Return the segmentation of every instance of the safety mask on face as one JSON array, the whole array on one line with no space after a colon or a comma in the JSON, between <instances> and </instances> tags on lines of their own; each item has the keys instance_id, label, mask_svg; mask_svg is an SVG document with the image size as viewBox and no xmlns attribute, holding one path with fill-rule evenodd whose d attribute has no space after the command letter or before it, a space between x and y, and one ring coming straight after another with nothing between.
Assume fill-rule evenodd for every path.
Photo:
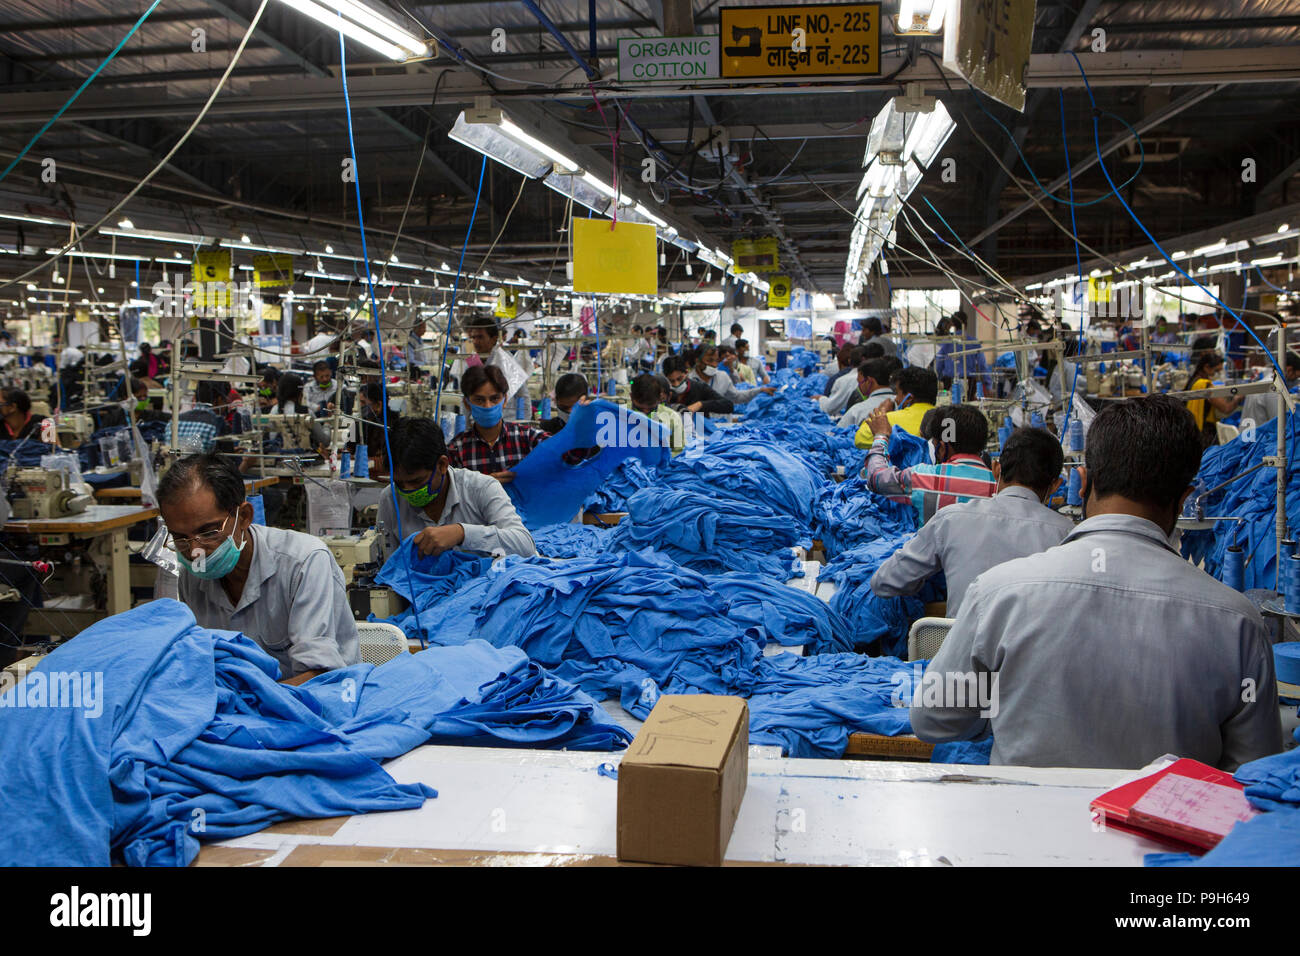
<instances>
[{"instance_id":1,"label":"safety mask on face","mask_svg":"<svg viewBox=\"0 0 1300 956\"><path fill-rule=\"evenodd\" d=\"M680 384L670 386L675 394L680 394L686 391L688 384L684 379Z\"/></svg>"},{"instance_id":2,"label":"safety mask on face","mask_svg":"<svg viewBox=\"0 0 1300 956\"><path fill-rule=\"evenodd\" d=\"M187 555L177 553L178 560L188 573L198 578L206 580L216 580L224 577L230 573L238 563L247 540L236 547L231 536L226 538L213 552L191 560Z\"/></svg>"},{"instance_id":3,"label":"safety mask on face","mask_svg":"<svg viewBox=\"0 0 1300 956\"><path fill-rule=\"evenodd\" d=\"M470 403L469 408L475 424L485 427L493 427L501 421L504 404L504 400L495 405L484 408Z\"/></svg>"},{"instance_id":4,"label":"safety mask on face","mask_svg":"<svg viewBox=\"0 0 1300 956\"><path fill-rule=\"evenodd\" d=\"M427 484L411 491L398 489L398 494L410 504L417 509L426 507L436 499L440 493L441 477L436 470ZM436 483L438 487L434 488Z\"/></svg>"},{"instance_id":5,"label":"safety mask on face","mask_svg":"<svg viewBox=\"0 0 1300 956\"><path fill-rule=\"evenodd\" d=\"M149 399L141 399L136 402L135 410L142 412L148 410L150 406Z\"/></svg>"}]
</instances>

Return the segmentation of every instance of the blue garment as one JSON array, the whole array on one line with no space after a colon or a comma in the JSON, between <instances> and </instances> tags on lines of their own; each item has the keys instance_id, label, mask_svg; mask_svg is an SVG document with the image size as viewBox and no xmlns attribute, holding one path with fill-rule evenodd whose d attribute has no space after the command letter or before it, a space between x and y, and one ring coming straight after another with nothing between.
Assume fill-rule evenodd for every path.
<instances>
[{"instance_id":1,"label":"blue garment","mask_svg":"<svg viewBox=\"0 0 1300 956\"><path fill-rule=\"evenodd\" d=\"M931 758L932 763L988 765L990 761L993 738L989 736L981 740L973 741L957 741L940 743L935 745Z\"/></svg>"},{"instance_id":2,"label":"blue garment","mask_svg":"<svg viewBox=\"0 0 1300 956\"><path fill-rule=\"evenodd\" d=\"M852 651L852 626L843 616L832 610L826 602L808 592L745 573L727 573L712 576L709 582L714 591L723 596L730 604L728 619L766 632L768 640L787 646L806 645L806 653L813 654Z\"/></svg>"},{"instance_id":3,"label":"blue garment","mask_svg":"<svg viewBox=\"0 0 1300 956\"><path fill-rule=\"evenodd\" d=\"M727 437L776 442L795 455L808 461L822 474L828 477L835 473L837 466L844 468L844 474L855 474L860 470L866 453L854 445L854 432L832 428L827 423L817 424L790 418L780 422L757 421L749 422L728 430Z\"/></svg>"},{"instance_id":4,"label":"blue garment","mask_svg":"<svg viewBox=\"0 0 1300 956\"><path fill-rule=\"evenodd\" d=\"M279 668L274 659L241 634L198 628L189 609L174 600L158 600L101 621L59 647L5 697L0 713L0 751L6 755L6 771L0 778L0 862L10 865L106 865L118 858L131 865L188 865L198 852L198 839L223 839L249 833L287 817L313 817L417 807L436 792L421 784L398 785L375 761L314 712L307 700L275 681ZM47 684L47 674L100 674L99 717L84 707L32 707L32 694Z\"/></svg>"},{"instance_id":5,"label":"blue garment","mask_svg":"<svg viewBox=\"0 0 1300 956\"><path fill-rule=\"evenodd\" d=\"M627 499L643 488L652 486L655 481L655 469L645 467L638 458L628 458L612 471L601 486L583 503L583 508L590 512L602 513L626 511Z\"/></svg>"},{"instance_id":6,"label":"blue garment","mask_svg":"<svg viewBox=\"0 0 1300 956\"><path fill-rule=\"evenodd\" d=\"M597 526L570 522L543 526L531 531L538 553L553 558L591 557L607 549L607 540L611 535L609 531Z\"/></svg>"},{"instance_id":7,"label":"blue garment","mask_svg":"<svg viewBox=\"0 0 1300 956\"><path fill-rule=\"evenodd\" d=\"M653 468L671 458L667 428L637 412L605 400L596 400L584 405L575 405L569 419L562 430L537 446L513 469L514 479L504 486L528 529L570 520L588 498L624 460L635 458ZM597 455L572 465L563 460L566 453L576 449L589 449L598 446L602 449ZM659 443L642 446L642 441Z\"/></svg>"},{"instance_id":8,"label":"blue garment","mask_svg":"<svg viewBox=\"0 0 1300 956\"><path fill-rule=\"evenodd\" d=\"M892 501L871 491L862 477L854 477L824 490L816 503L813 533L821 541L828 556L834 558L846 552L882 539L897 539L916 530L916 512L910 505Z\"/></svg>"},{"instance_id":9,"label":"blue garment","mask_svg":"<svg viewBox=\"0 0 1300 956\"><path fill-rule=\"evenodd\" d=\"M1236 823L1222 841L1202 857L1184 853L1167 853L1149 854L1144 857L1144 865L1152 867L1193 866L1199 867L1300 866L1300 810L1289 809L1262 814L1248 821Z\"/></svg>"},{"instance_id":10,"label":"blue garment","mask_svg":"<svg viewBox=\"0 0 1300 956\"><path fill-rule=\"evenodd\" d=\"M706 572L745 571L784 581L800 569L791 547L811 545L811 537L787 516L771 508L762 498L746 502L691 488L679 489L650 488L636 493L628 502L628 516L610 532L609 548L630 551L652 548L682 565Z\"/></svg>"},{"instance_id":11,"label":"blue garment","mask_svg":"<svg viewBox=\"0 0 1300 956\"><path fill-rule=\"evenodd\" d=\"M910 539L911 533L895 537L884 538L839 554L826 565L818 580L831 579L839 588L830 603L831 607L853 623L855 645L862 646L879 641L881 654L903 657L906 652L908 631L912 622L923 616L925 603L943 598L936 579L929 580L916 596L882 597L875 594L870 585L871 577L884 561Z\"/></svg>"},{"instance_id":12,"label":"blue garment","mask_svg":"<svg viewBox=\"0 0 1300 956\"><path fill-rule=\"evenodd\" d=\"M1243 764L1233 775L1238 782L1246 785L1245 795L1253 806L1262 810L1300 810L1300 749L1293 749Z\"/></svg>"}]
</instances>

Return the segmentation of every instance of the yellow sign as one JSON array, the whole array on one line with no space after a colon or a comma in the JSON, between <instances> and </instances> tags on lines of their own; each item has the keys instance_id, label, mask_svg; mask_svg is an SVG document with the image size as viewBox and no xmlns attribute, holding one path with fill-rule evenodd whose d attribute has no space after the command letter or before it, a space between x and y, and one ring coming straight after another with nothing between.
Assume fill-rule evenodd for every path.
<instances>
[{"instance_id":1,"label":"yellow sign","mask_svg":"<svg viewBox=\"0 0 1300 956\"><path fill-rule=\"evenodd\" d=\"M1036 0L999 0L995 4L983 0L954 0L944 31L943 65L954 70L987 95L1019 111L1024 112L1026 96L1025 78L1031 53L1036 12Z\"/></svg>"},{"instance_id":2,"label":"yellow sign","mask_svg":"<svg viewBox=\"0 0 1300 956\"><path fill-rule=\"evenodd\" d=\"M756 273L775 272L779 267L779 241L773 237L754 240L735 240L732 245L732 255L736 273L752 272Z\"/></svg>"},{"instance_id":3,"label":"yellow sign","mask_svg":"<svg viewBox=\"0 0 1300 956\"><path fill-rule=\"evenodd\" d=\"M192 266L192 279L196 286L193 304L195 309L214 308L229 308L231 300L229 286L231 281L232 267L232 255L230 250L196 251Z\"/></svg>"},{"instance_id":4,"label":"yellow sign","mask_svg":"<svg viewBox=\"0 0 1300 956\"><path fill-rule=\"evenodd\" d=\"M584 293L641 294L652 295L658 293L658 264L655 225L620 221L612 229L610 220L574 218L573 224L574 272L574 291Z\"/></svg>"},{"instance_id":5,"label":"yellow sign","mask_svg":"<svg viewBox=\"0 0 1300 956\"><path fill-rule=\"evenodd\" d=\"M780 275L771 277L767 304L770 309L785 309L789 308L791 296L791 284L788 276Z\"/></svg>"},{"instance_id":6,"label":"yellow sign","mask_svg":"<svg viewBox=\"0 0 1300 956\"><path fill-rule=\"evenodd\" d=\"M880 33L881 3L830 3L781 6L728 7L720 9L721 53L721 74L723 78L808 77L880 74Z\"/></svg>"},{"instance_id":7,"label":"yellow sign","mask_svg":"<svg viewBox=\"0 0 1300 956\"><path fill-rule=\"evenodd\" d=\"M291 287L294 281L294 259L292 255L259 255L253 257L254 275L255 286L260 289Z\"/></svg>"},{"instance_id":8,"label":"yellow sign","mask_svg":"<svg viewBox=\"0 0 1300 956\"><path fill-rule=\"evenodd\" d=\"M499 318L512 319L517 318L518 302L517 293L514 289L504 288L498 288L496 304L494 308L494 315Z\"/></svg>"},{"instance_id":9,"label":"yellow sign","mask_svg":"<svg viewBox=\"0 0 1300 956\"><path fill-rule=\"evenodd\" d=\"M1089 277L1086 298L1087 302L1098 303L1109 303L1113 295L1113 287L1111 281L1107 278L1097 278Z\"/></svg>"}]
</instances>

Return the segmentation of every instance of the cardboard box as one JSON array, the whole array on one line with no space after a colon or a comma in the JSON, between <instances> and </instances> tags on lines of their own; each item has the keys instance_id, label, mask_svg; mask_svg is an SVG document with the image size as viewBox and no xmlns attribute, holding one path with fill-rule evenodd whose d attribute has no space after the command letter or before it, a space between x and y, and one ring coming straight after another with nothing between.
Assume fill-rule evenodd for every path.
<instances>
[{"instance_id":1,"label":"cardboard box","mask_svg":"<svg viewBox=\"0 0 1300 956\"><path fill-rule=\"evenodd\" d=\"M748 772L748 706L741 697L704 695L666 695L660 698L620 762L618 781L617 830L617 856L622 861L703 866L721 866L744 795Z\"/></svg>"}]
</instances>

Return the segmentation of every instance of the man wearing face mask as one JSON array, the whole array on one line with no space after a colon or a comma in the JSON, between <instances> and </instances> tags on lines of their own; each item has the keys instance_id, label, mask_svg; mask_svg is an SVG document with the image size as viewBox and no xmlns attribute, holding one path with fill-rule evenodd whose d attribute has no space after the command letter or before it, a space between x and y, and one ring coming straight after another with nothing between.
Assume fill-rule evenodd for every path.
<instances>
[{"instance_id":1,"label":"man wearing face mask","mask_svg":"<svg viewBox=\"0 0 1300 956\"><path fill-rule=\"evenodd\" d=\"M506 378L500 369L491 364L468 367L461 379L461 387L470 421L465 431L456 436L447 448L452 467L463 468L486 474L502 482L513 481L513 468L538 444L549 435L530 423L506 421L502 417L508 390Z\"/></svg>"},{"instance_id":2,"label":"man wearing face mask","mask_svg":"<svg viewBox=\"0 0 1300 956\"><path fill-rule=\"evenodd\" d=\"M1088 431L1083 472L1084 518L1057 548L997 566L978 577L967 590L955 624L927 670L947 680L957 675L996 687L996 710L983 717L980 707L913 704L910 715L916 734L927 741L969 740L993 729L992 763L1031 766L1137 768L1168 752L1232 772L1242 763L1281 751L1282 735L1269 630L1251 601L1187 561L1171 546L1170 537L1200 465L1202 446L1196 422L1180 401L1159 395L1112 403L1096 417Z\"/></svg>"},{"instance_id":3,"label":"man wearing face mask","mask_svg":"<svg viewBox=\"0 0 1300 956\"><path fill-rule=\"evenodd\" d=\"M400 535L408 537L416 533L414 545L425 556L451 548L484 555L503 553L530 556L536 553L535 545L501 483L479 472L452 467L440 426L431 419L403 419L391 428L390 440L393 457L392 479L399 500L395 509L391 487L381 497L376 521L383 531L384 556L393 553L401 542L397 520L400 515Z\"/></svg>"},{"instance_id":4,"label":"man wearing face mask","mask_svg":"<svg viewBox=\"0 0 1300 956\"><path fill-rule=\"evenodd\" d=\"M745 404L762 394L770 395L775 392L775 388L770 386L743 389L736 387L732 378L737 360L736 350L729 346L719 346L712 361L713 376L710 384L720 395L731 400L735 404Z\"/></svg>"},{"instance_id":5,"label":"man wearing face mask","mask_svg":"<svg viewBox=\"0 0 1300 956\"><path fill-rule=\"evenodd\" d=\"M870 490L900 503L910 503L915 510L920 528L941 508L974 498L989 498L996 492L996 481L991 470L979 456L988 441L988 422L977 408L967 405L942 406L928 414L922 432L929 442L933 464L921 464L900 470L889 463L888 450L892 427L887 418L886 403L878 407L864 427L869 427L875 436L861 474Z\"/></svg>"},{"instance_id":6,"label":"man wearing face mask","mask_svg":"<svg viewBox=\"0 0 1300 956\"><path fill-rule=\"evenodd\" d=\"M693 413L716 414L728 414L734 410L734 404L697 379L687 378L688 363L686 357L679 355L671 355L664 359L663 372L672 390L667 403L673 407Z\"/></svg>"},{"instance_id":7,"label":"man wearing face mask","mask_svg":"<svg viewBox=\"0 0 1300 956\"><path fill-rule=\"evenodd\" d=\"M299 684L323 672L359 662L358 637L341 572L328 548L318 538L302 533L252 524L253 508L245 499L244 479L231 461L208 453L179 459L160 479L157 491L158 506L181 564L179 597L192 611L200 627L241 631L279 661L283 683Z\"/></svg>"},{"instance_id":8,"label":"man wearing face mask","mask_svg":"<svg viewBox=\"0 0 1300 956\"><path fill-rule=\"evenodd\" d=\"M554 390L554 417L539 423L541 429L549 435L554 435L565 427L574 407L589 394L589 385L584 375L576 373L568 373L557 379Z\"/></svg>"}]
</instances>

